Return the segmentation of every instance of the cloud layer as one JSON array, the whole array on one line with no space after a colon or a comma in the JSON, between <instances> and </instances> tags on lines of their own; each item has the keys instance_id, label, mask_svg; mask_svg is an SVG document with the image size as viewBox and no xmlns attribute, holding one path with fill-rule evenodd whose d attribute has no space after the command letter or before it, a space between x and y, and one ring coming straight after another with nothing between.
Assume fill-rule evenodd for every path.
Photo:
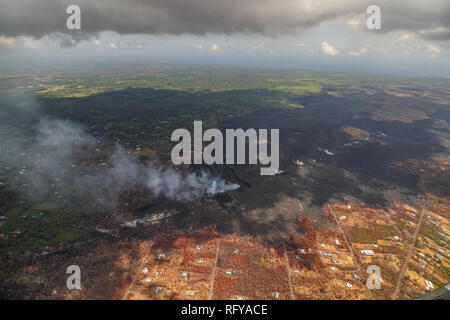
<instances>
[{"instance_id":1,"label":"cloud layer","mask_svg":"<svg viewBox=\"0 0 450 320\"><path fill-rule=\"evenodd\" d=\"M257 33L267 35L277 35L287 33L300 33L323 22L343 18L348 19L364 16L369 5L374 4L373 0L230 0L223 1L209 0L131 0L127 1L117 0L79 0L75 3L81 7L81 26L83 32L93 34L106 30L110 30L122 34L187 34L203 35L209 33L225 34L242 33ZM58 32L70 34L76 38L84 37L78 33L66 29L66 8L75 1L63 0L0 0L0 34L7 37L24 35L38 37ZM381 7L383 32L398 30L406 30L415 31L430 40L450 40L450 2L446 0L398 0L394 1L380 0L375 3Z\"/></svg>"}]
</instances>

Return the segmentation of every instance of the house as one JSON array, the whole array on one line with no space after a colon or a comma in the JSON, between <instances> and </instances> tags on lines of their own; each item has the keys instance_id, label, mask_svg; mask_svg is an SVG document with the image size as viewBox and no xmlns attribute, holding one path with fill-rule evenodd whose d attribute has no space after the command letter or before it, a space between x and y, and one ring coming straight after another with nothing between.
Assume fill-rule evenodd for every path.
<instances>
[{"instance_id":1,"label":"house","mask_svg":"<svg viewBox=\"0 0 450 320\"><path fill-rule=\"evenodd\" d=\"M425 288L428 290L433 290L434 288L434 286L432 282L427 280L425 280Z\"/></svg>"},{"instance_id":2,"label":"house","mask_svg":"<svg viewBox=\"0 0 450 320\"><path fill-rule=\"evenodd\" d=\"M366 250L364 249L359 251L364 255L369 256L373 256L375 255L373 250Z\"/></svg>"},{"instance_id":3,"label":"house","mask_svg":"<svg viewBox=\"0 0 450 320\"><path fill-rule=\"evenodd\" d=\"M298 166L304 166L304 163L302 161L296 160L294 163Z\"/></svg>"}]
</instances>

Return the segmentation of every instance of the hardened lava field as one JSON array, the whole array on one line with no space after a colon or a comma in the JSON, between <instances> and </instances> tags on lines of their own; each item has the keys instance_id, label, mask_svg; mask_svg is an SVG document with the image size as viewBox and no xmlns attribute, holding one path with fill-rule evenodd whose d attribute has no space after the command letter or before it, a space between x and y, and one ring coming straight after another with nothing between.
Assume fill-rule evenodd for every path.
<instances>
[{"instance_id":1,"label":"hardened lava field","mask_svg":"<svg viewBox=\"0 0 450 320\"><path fill-rule=\"evenodd\" d=\"M375 75L338 74L223 67L167 66L150 65L141 68L117 67L107 72L83 69L48 72L36 70L27 75L9 74L0 78L0 298L28 299L411 299L448 284L450 276L449 225L450 191L449 158L450 81ZM262 177L259 165L184 165L176 167L170 162L171 134L177 127L192 130L195 120L202 120L204 128L280 129L280 174ZM77 264L82 271L81 290L68 290L66 268ZM365 271L372 265L380 266L381 289L370 289L365 285L371 275ZM197 182L188 194L179 187L188 174ZM218 180L223 192L208 194L205 184ZM211 82L211 72L218 76Z\"/></svg>"}]
</instances>

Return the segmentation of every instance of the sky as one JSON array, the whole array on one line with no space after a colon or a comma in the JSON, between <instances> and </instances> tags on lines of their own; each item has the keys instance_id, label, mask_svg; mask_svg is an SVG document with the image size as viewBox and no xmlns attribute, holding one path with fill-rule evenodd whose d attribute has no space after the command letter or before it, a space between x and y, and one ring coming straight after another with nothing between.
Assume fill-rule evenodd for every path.
<instances>
[{"instance_id":1,"label":"sky","mask_svg":"<svg viewBox=\"0 0 450 320\"><path fill-rule=\"evenodd\" d=\"M220 0L40 0L0 0L0 66L20 64L43 61L70 63L86 61L152 61L161 60L182 63L197 63L352 72L364 72L450 78L450 1L445 0ZM70 4L76 4L81 10L80 30L69 30L65 22L70 15L65 12ZM365 24L369 16L366 9L371 5L378 5L381 13L381 29L370 30Z\"/></svg>"}]
</instances>

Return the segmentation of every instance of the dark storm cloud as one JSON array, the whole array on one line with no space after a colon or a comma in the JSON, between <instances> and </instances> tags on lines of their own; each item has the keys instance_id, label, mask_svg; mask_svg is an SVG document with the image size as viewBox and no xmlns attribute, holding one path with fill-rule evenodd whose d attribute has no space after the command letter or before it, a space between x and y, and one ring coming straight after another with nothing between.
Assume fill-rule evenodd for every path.
<instances>
[{"instance_id":1,"label":"dark storm cloud","mask_svg":"<svg viewBox=\"0 0 450 320\"><path fill-rule=\"evenodd\" d=\"M450 40L450 1L446 0L408 1L392 1L379 1L382 12L382 21L384 31L388 32L394 30L401 30L414 31L418 32L426 38L430 40Z\"/></svg>"},{"instance_id":2,"label":"dark storm cloud","mask_svg":"<svg viewBox=\"0 0 450 320\"><path fill-rule=\"evenodd\" d=\"M398 30L431 31L435 29L441 30L438 36L430 34L430 38L449 40L450 20L450 4L448 0L326 0L149 0L95 0L70 0L0 0L0 33L6 36L28 35L39 37L56 32L70 33L66 28L66 7L70 4L78 4L82 12L82 31L89 33L94 33L109 30L124 34L142 33L153 34L180 34L187 33L201 35L208 33L217 33L230 34L240 32L274 35L291 32L298 33L321 22L358 15L364 15L367 7L372 4L378 4L382 10L383 32Z\"/></svg>"}]
</instances>

